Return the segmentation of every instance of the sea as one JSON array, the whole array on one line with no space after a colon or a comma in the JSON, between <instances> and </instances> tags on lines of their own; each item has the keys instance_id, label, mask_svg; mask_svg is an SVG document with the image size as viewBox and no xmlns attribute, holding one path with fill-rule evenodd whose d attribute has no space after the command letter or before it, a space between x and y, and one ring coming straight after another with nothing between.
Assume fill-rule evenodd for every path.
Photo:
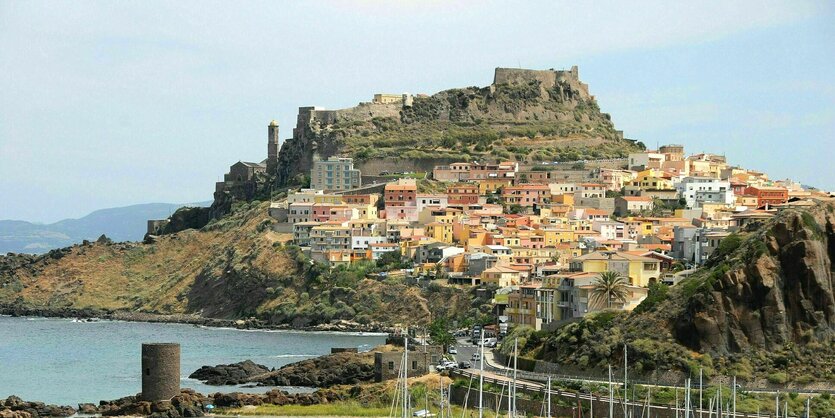
<instances>
[{"instance_id":1,"label":"sea","mask_svg":"<svg viewBox=\"0 0 835 418\"><path fill-rule=\"evenodd\" d=\"M0 401L13 394L25 400L72 406L86 402L97 403L139 393L141 389L141 344L151 342L172 342L181 344L181 387L192 388L201 393L234 392L265 393L270 387L208 386L187 376L204 365L230 364L248 359L271 368L329 353L332 347L355 347L365 352L385 342L384 334L289 331L244 330L206 327L192 325L112 321L103 320L90 322L68 319L0 316ZM290 392L311 392L311 388L279 387Z\"/></svg>"}]
</instances>

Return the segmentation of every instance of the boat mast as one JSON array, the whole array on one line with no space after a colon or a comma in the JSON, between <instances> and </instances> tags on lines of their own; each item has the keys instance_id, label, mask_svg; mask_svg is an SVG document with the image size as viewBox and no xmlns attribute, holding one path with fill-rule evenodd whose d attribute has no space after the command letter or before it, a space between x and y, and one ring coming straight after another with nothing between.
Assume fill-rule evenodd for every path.
<instances>
[{"instance_id":1,"label":"boat mast","mask_svg":"<svg viewBox=\"0 0 835 418\"><path fill-rule=\"evenodd\" d=\"M404 370L403 377L404 375L403 390L403 418L409 418L409 407L408 384L408 369L409 365L408 360L408 327L404 335Z\"/></svg>"},{"instance_id":2,"label":"boat mast","mask_svg":"<svg viewBox=\"0 0 835 418\"><path fill-rule=\"evenodd\" d=\"M734 376L733 379L732 400L733 398L732 409L733 417L736 418L736 390L737 392L736 385L737 387L736 380L736 376Z\"/></svg>"},{"instance_id":3,"label":"boat mast","mask_svg":"<svg viewBox=\"0 0 835 418\"><path fill-rule=\"evenodd\" d=\"M610 363L609 368L609 418L614 418L613 411L613 396L614 392L612 378L612 368Z\"/></svg>"},{"instance_id":4,"label":"boat mast","mask_svg":"<svg viewBox=\"0 0 835 418\"><path fill-rule=\"evenodd\" d=\"M515 418L517 414L516 413L516 393L517 371L518 347L518 338L514 338L514 352L513 375L512 396L511 400L512 404L512 417Z\"/></svg>"},{"instance_id":5,"label":"boat mast","mask_svg":"<svg viewBox=\"0 0 835 418\"><path fill-rule=\"evenodd\" d=\"M481 340L480 349L480 353L479 362L480 366L479 379L479 407L478 405L479 413L479 418L483 418L483 391L484 355L484 332L483 327L480 332L480 342Z\"/></svg>"},{"instance_id":6,"label":"boat mast","mask_svg":"<svg viewBox=\"0 0 835 418\"><path fill-rule=\"evenodd\" d=\"M627 389L628 379L628 355L627 346L624 342L624 399L624 416L627 416L628 400L628 393Z\"/></svg>"},{"instance_id":7,"label":"boat mast","mask_svg":"<svg viewBox=\"0 0 835 418\"><path fill-rule=\"evenodd\" d=\"M551 378L549 374L547 381L547 386L546 390L547 396L547 407L546 418L550 418L551 416Z\"/></svg>"},{"instance_id":8,"label":"boat mast","mask_svg":"<svg viewBox=\"0 0 835 418\"><path fill-rule=\"evenodd\" d=\"M703 404L702 400L703 390L703 382L702 378L703 374L703 370L700 366L699 373L699 418L702 418L703 410Z\"/></svg>"},{"instance_id":9,"label":"boat mast","mask_svg":"<svg viewBox=\"0 0 835 418\"><path fill-rule=\"evenodd\" d=\"M779 394L779 389L776 394L775 403L775 418L779 418L780 417L780 413Z\"/></svg>"}]
</instances>

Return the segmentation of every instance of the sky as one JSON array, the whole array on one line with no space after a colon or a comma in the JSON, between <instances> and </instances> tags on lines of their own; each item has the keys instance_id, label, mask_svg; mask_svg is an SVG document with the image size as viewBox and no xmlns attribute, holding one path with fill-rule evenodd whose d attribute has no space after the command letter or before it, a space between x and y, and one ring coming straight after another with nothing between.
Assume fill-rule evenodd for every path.
<instances>
[{"instance_id":1,"label":"sky","mask_svg":"<svg viewBox=\"0 0 835 418\"><path fill-rule=\"evenodd\" d=\"M589 2L422 1L212 2L0 1L0 218L47 222L84 215L96 209L148 202L186 202L210 200L216 183L235 161L259 161L266 157L267 124L274 119L281 124L281 139L289 138L299 106L348 107L370 100L374 92L432 93L454 87L490 85L495 66L541 69L579 67L581 77L620 131L649 145L681 142L688 152L724 153L732 163L831 190L835 185L835 3L795 1Z\"/></svg>"}]
</instances>

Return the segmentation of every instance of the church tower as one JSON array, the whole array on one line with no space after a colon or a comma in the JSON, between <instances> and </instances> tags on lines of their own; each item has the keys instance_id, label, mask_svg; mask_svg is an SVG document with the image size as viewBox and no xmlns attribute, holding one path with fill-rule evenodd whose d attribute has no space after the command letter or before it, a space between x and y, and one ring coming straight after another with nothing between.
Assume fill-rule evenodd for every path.
<instances>
[{"instance_id":1,"label":"church tower","mask_svg":"<svg viewBox=\"0 0 835 418\"><path fill-rule=\"evenodd\" d=\"M270 122L268 129L268 148L267 169L268 173L274 173L277 167L278 154L279 148L279 124L274 120Z\"/></svg>"}]
</instances>

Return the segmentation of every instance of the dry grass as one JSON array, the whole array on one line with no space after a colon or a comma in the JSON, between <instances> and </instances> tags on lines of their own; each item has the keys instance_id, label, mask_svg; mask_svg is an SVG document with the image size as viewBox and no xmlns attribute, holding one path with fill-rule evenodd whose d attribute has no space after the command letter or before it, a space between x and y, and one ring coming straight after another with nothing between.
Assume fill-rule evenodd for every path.
<instances>
[{"instance_id":1,"label":"dry grass","mask_svg":"<svg viewBox=\"0 0 835 418\"><path fill-rule=\"evenodd\" d=\"M154 244L131 243L127 244L81 246L73 248L71 253L60 260L47 263L39 274L20 277L25 287L19 294L28 302L39 305L139 310L162 313L184 313L186 308L184 295L194 282L199 273L232 250L239 254L257 254L250 262L252 267L266 272L285 273L292 270L292 263L283 253L272 249L272 243L283 238L271 231L257 232L256 227L266 216L266 203L256 209L232 215L232 220L241 226L224 231L220 230L206 231L189 230L161 238Z\"/></svg>"}]
</instances>

